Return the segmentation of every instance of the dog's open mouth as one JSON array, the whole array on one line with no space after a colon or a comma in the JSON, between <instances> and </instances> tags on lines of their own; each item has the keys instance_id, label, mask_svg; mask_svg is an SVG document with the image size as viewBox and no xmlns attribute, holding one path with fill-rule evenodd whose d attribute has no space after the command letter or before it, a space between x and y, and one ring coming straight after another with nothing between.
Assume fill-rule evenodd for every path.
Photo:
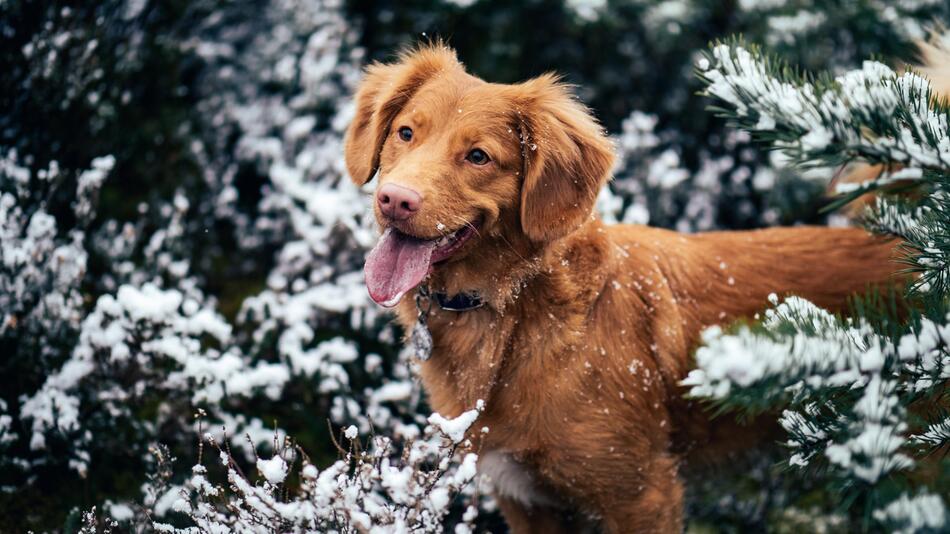
<instances>
[{"instance_id":1,"label":"dog's open mouth","mask_svg":"<svg viewBox=\"0 0 950 534\"><path fill-rule=\"evenodd\" d=\"M428 274L434 264L448 259L476 233L476 227L468 225L438 239L425 240L403 233L392 227L387 228L375 247L368 255L364 269L365 279L371 298L380 305L387 307L394 307L405 293L417 286Z\"/></svg>"}]
</instances>

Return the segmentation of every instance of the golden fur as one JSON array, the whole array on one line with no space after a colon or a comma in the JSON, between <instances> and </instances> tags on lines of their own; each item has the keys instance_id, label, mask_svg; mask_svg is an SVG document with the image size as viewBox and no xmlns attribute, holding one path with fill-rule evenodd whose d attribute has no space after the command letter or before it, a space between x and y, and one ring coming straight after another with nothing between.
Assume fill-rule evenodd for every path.
<instances>
[{"instance_id":1,"label":"golden fur","mask_svg":"<svg viewBox=\"0 0 950 534\"><path fill-rule=\"evenodd\" d=\"M467 74L450 49L436 44L403 55L396 63L371 65L356 96L356 115L346 139L346 161L352 177L361 185L378 173L378 184L394 183L413 188L423 196L422 209L407 221L389 222L376 207L379 224L429 239L469 224L478 225L480 233L429 275L429 287L446 292L479 291L488 305L465 313L432 309L428 321L435 342L432 358L421 364L421 374L433 410L455 417L483 398L487 407L474 427L490 427L489 433L470 436L480 452L502 451L525 469L548 500L538 506L500 496L501 509L514 532L566 532L591 520L609 532L679 532L682 528L681 464L709 465L747 447L775 423L742 427L728 417L712 420L703 408L685 400L679 382L691 367L691 355L703 327L753 315L768 306L767 295L795 293L831 309L842 309L849 295L892 280L895 243L857 230L804 227L688 235L637 225L606 226L592 214L595 196L607 180L614 160L613 147L590 113L551 75L513 85L491 84ZM398 321L409 331L417 319L413 292L397 306ZM464 155L476 145L491 155L491 164L476 167ZM405 125L416 133L409 143L394 134Z\"/></svg>"}]
</instances>

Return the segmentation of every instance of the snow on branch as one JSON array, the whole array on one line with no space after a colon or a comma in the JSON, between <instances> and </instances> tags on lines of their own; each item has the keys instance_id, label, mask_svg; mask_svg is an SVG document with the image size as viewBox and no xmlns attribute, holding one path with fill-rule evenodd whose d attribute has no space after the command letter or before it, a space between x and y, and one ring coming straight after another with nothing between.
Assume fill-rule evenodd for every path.
<instances>
[{"instance_id":1,"label":"snow on branch","mask_svg":"<svg viewBox=\"0 0 950 534\"><path fill-rule=\"evenodd\" d=\"M83 420L93 413L106 412L113 418L121 418L133 424L151 424L144 421L136 421L136 407L143 399L146 391L161 391L165 400L183 407L192 402L219 402L224 395L249 395L253 389L281 386L289 377L286 368L262 362L252 367L234 351L225 351L209 346L209 340L223 346L230 342L231 326L216 312L174 289L164 290L152 284L146 284L139 288L123 284L114 295L103 295L81 325L79 339L70 356L56 372L49 375L39 391L23 400L21 416L32 423L31 450L47 449L47 438L71 436L74 440L76 457L69 463L81 474L85 473L89 457L86 448L92 439L88 432L83 432ZM84 392L92 386L88 382L94 382L97 394L88 399ZM160 417L174 417L174 411Z\"/></svg>"},{"instance_id":2,"label":"snow on branch","mask_svg":"<svg viewBox=\"0 0 950 534\"><path fill-rule=\"evenodd\" d=\"M881 527L905 532L945 528L945 504L938 496L876 491L882 483L893 484L900 473L915 469L918 456L945 445L950 434L945 416L914 412L931 422L912 432L908 407L922 398L938 398L950 375L950 317L943 302L950 291L950 203L947 195L950 175L950 106L936 97L927 79L911 70L900 74L876 60L836 77L802 75L756 48L734 41L717 45L699 63L700 74L719 112L743 129L774 145L790 162L804 168L831 168L856 160L881 166L877 178L861 184L839 183L836 207L888 185L885 193L916 187L919 195L878 198L865 210L863 223L872 231L899 237L907 272L917 274L908 297L926 299L906 317L874 319L872 315L842 319L799 297L769 298L774 306L760 324L708 328L695 355L697 367L682 383L693 397L708 399L722 410L735 409L754 413L783 408L779 422L787 434L788 464L800 468L822 466L815 472L842 483L871 506L867 515Z\"/></svg>"},{"instance_id":3,"label":"snow on branch","mask_svg":"<svg viewBox=\"0 0 950 534\"><path fill-rule=\"evenodd\" d=\"M746 47L740 40L716 45L709 56L699 60L700 75L707 85L706 94L717 101L717 110L743 128L759 135L787 154L794 163L806 166L835 166L854 159L883 164L900 164L907 168L898 175L889 175L889 180L921 178L921 169L950 172L950 127L947 104L934 99L930 82L911 70L900 75L879 61L865 61L861 69L853 70L834 78L823 76L813 79L802 75L755 47Z\"/></svg>"},{"instance_id":4,"label":"snow on branch","mask_svg":"<svg viewBox=\"0 0 950 534\"><path fill-rule=\"evenodd\" d=\"M709 399L724 409L735 408L758 412L786 405L779 422L788 435L786 445L790 450L788 465L803 468L825 461L830 475L855 487L872 487L894 473L913 469L919 452L909 445L919 445L925 452L944 445L950 435L948 419L932 424L916 435L909 432L907 407L917 398L937 392L950 376L950 326L922 317L910 331L894 340L876 331L862 318L843 320L799 297L789 297L782 303L773 295L770 299L776 307L766 311L764 322L755 327L741 326L731 332L715 326L703 332L703 345L696 351L696 367L682 383L693 397ZM921 520L907 515L914 500L899 506L896 500L873 516L881 523L918 524Z\"/></svg>"},{"instance_id":5,"label":"snow on branch","mask_svg":"<svg viewBox=\"0 0 950 534\"><path fill-rule=\"evenodd\" d=\"M801 298L790 297L767 313L762 329L754 330L746 325L728 336L720 327L709 328L702 334L703 345L696 352L696 367L682 383L690 388L690 395L746 404L749 408L762 407L788 396L789 392L804 387L816 388L848 386L861 379L861 373L881 369L885 353L892 350L887 341L875 335L866 324L841 321L826 311ZM755 392L746 397L744 391Z\"/></svg>"},{"instance_id":6,"label":"snow on branch","mask_svg":"<svg viewBox=\"0 0 950 534\"><path fill-rule=\"evenodd\" d=\"M208 433L201 442L216 450L218 462L226 473L227 484L214 482L207 467L200 463L192 467L192 475L184 487L171 490L178 494L170 509L188 517L195 526L179 529L169 523L157 522L152 526L159 532L176 533L207 532L281 532L305 534L324 532L443 532L443 521L456 497L467 492L473 500L472 483L476 476L477 454L469 451L472 444L457 438L468 430L484 406L480 400L478 407L454 419L436 417L420 439L398 444L383 436L373 436L365 450L354 425L343 432L349 444L341 459L321 470L311 463L305 452L286 438L274 437L276 445L271 458L258 458L255 465L260 476L254 478L241 471L235 458ZM467 508L454 532L471 533L479 509L473 504Z\"/></svg>"},{"instance_id":7,"label":"snow on branch","mask_svg":"<svg viewBox=\"0 0 950 534\"><path fill-rule=\"evenodd\" d=\"M947 446L950 442L950 415L943 419L943 420L928 426L924 431L911 436L911 441L919 445L926 447L930 450L936 450Z\"/></svg>"},{"instance_id":8,"label":"snow on branch","mask_svg":"<svg viewBox=\"0 0 950 534\"><path fill-rule=\"evenodd\" d=\"M700 75L707 84L706 94L716 100L717 109L740 127L772 143L796 164L805 167L835 167L857 159L883 166L877 178L861 183L840 183L835 190L842 196L831 206L840 206L866 193L893 184L929 184L933 190L921 201L913 204L879 200L866 216L870 229L901 236L911 257L909 269L922 274L912 288L917 291L944 294L950 291L950 241L946 229L950 223L950 210L946 193L950 171L950 104L935 95L929 81L912 70L899 74L880 62L865 61L861 69L849 71L835 78L820 76L813 79L798 73L756 48L735 41L716 45L708 56L699 61Z\"/></svg>"}]
</instances>

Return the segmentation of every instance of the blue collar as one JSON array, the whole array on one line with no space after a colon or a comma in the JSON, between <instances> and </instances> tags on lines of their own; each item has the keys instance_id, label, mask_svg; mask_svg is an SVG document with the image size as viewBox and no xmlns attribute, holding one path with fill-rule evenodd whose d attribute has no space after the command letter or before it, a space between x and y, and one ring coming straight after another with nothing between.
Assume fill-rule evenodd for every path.
<instances>
[{"instance_id":1,"label":"blue collar","mask_svg":"<svg viewBox=\"0 0 950 534\"><path fill-rule=\"evenodd\" d=\"M468 293L462 292L450 297L444 293L434 292L432 295L434 299L443 310L450 311L461 312L468 311L482 307L484 302L478 293Z\"/></svg>"}]
</instances>

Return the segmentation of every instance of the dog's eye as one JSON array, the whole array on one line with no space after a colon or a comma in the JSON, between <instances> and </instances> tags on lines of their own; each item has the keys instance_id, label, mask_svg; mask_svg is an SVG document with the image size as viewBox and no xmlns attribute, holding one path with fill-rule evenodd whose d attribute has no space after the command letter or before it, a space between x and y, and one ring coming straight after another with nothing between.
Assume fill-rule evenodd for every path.
<instances>
[{"instance_id":1,"label":"dog's eye","mask_svg":"<svg viewBox=\"0 0 950 534\"><path fill-rule=\"evenodd\" d=\"M482 165L487 164L490 160L489 156L482 150L477 148L470 151L465 159L476 165Z\"/></svg>"},{"instance_id":2,"label":"dog's eye","mask_svg":"<svg viewBox=\"0 0 950 534\"><path fill-rule=\"evenodd\" d=\"M412 129L408 127L400 127L397 133L400 139L406 142L410 141L412 139L413 133Z\"/></svg>"}]
</instances>

